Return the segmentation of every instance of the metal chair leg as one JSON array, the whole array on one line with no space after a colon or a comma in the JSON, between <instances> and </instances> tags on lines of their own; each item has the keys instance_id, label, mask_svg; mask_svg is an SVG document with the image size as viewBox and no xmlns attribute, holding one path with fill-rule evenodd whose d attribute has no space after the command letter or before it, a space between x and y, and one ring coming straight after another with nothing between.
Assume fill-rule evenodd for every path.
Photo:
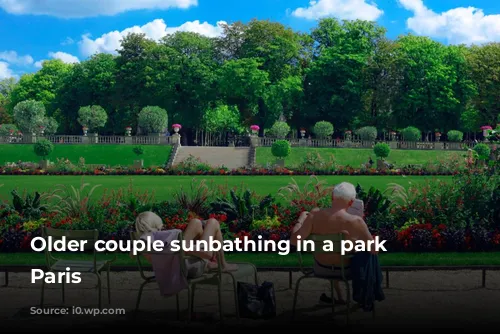
<instances>
[{"instance_id":1,"label":"metal chair leg","mask_svg":"<svg viewBox=\"0 0 500 334\"><path fill-rule=\"evenodd\" d=\"M292 314L292 320L294 320L295 319L296 307L298 295L300 283L306 276L302 276L297 280L295 290L293 303Z\"/></svg>"},{"instance_id":2,"label":"metal chair leg","mask_svg":"<svg viewBox=\"0 0 500 334\"><path fill-rule=\"evenodd\" d=\"M43 308L44 302L44 294L45 284L45 280L42 280L41 292L41 296L40 307Z\"/></svg>"},{"instance_id":3,"label":"metal chair leg","mask_svg":"<svg viewBox=\"0 0 500 334\"><path fill-rule=\"evenodd\" d=\"M62 292L62 302L65 303L65 285L64 281L61 282Z\"/></svg>"},{"instance_id":4,"label":"metal chair leg","mask_svg":"<svg viewBox=\"0 0 500 334\"><path fill-rule=\"evenodd\" d=\"M222 301L222 283L220 278L219 277L218 292L218 303L219 305L220 319L222 325L224 323L224 319Z\"/></svg>"},{"instance_id":5,"label":"metal chair leg","mask_svg":"<svg viewBox=\"0 0 500 334\"><path fill-rule=\"evenodd\" d=\"M350 286L348 281L345 281L346 286L347 290L346 307L347 305L346 320L348 326L350 322L350 309L351 295Z\"/></svg>"},{"instance_id":6,"label":"metal chair leg","mask_svg":"<svg viewBox=\"0 0 500 334\"><path fill-rule=\"evenodd\" d=\"M139 308L140 304L144 287L149 283L148 281L144 281L141 285L139 291L136 303L135 313L136 312L140 309Z\"/></svg>"},{"instance_id":7,"label":"metal chair leg","mask_svg":"<svg viewBox=\"0 0 500 334\"><path fill-rule=\"evenodd\" d=\"M110 265L108 265L107 270L107 285L108 299L108 303L111 304L111 297L110 280Z\"/></svg>"},{"instance_id":8,"label":"metal chair leg","mask_svg":"<svg viewBox=\"0 0 500 334\"><path fill-rule=\"evenodd\" d=\"M239 307L237 289L237 283L235 278L231 273L231 279L232 277L234 295L235 307L235 311L237 320L240 321ZM257 284L258 283L254 284L257 285Z\"/></svg>"},{"instance_id":9,"label":"metal chair leg","mask_svg":"<svg viewBox=\"0 0 500 334\"><path fill-rule=\"evenodd\" d=\"M102 309L102 282L101 277L99 273L96 273L97 278L98 282L98 308L101 309Z\"/></svg>"}]
</instances>

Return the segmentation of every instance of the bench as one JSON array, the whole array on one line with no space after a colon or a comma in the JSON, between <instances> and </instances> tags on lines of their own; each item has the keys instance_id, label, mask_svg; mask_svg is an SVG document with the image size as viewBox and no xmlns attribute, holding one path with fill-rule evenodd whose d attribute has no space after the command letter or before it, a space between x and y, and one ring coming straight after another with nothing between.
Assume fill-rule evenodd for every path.
<instances>
[{"instance_id":1,"label":"bench","mask_svg":"<svg viewBox=\"0 0 500 334\"><path fill-rule=\"evenodd\" d=\"M382 271L385 272L385 282L386 288L390 288L390 272L425 271L431 270L446 271L471 270L476 271L480 271L482 276L482 288L486 288L486 275L487 271L496 271L500 270L500 265L473 265L469 266L382 266ZM9 283L9 273L18 273L29 272L33 269L46 269L45 265L0 265L0 272L4 272L5 281L3 287L8 287ZM298 267L257 267L258 272L267 272L271 271L282 272L288 272L289 276L289 288L291 289L293 284L292 275L295 272L299 272L300 268ZM136 265L111 265L111 272L134 272L139 270Z\"/></svg>"}]
</instances>

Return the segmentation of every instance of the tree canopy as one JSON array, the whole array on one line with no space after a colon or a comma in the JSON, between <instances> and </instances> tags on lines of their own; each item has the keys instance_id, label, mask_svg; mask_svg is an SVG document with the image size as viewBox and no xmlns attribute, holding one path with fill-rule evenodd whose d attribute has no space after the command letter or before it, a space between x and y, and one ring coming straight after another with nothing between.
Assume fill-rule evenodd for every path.
<instances>
[{"instance_id":1,"label":"tree canopy","mask_svg":"<svg viewBox=\"0 0 500 334\"><path fill-rule=\"evenodd\" d=\"M412 126L426 134L435 131L446 133L452 129L476 133L481 125L497 126L500 109L500 43L466 46L445 45L429 38L407 34L392 40L386 37L386 30L375 23L358 20L344 21L328 18L320 21L310 33L296 32L280 23L263 20L253 20L246 24L241 22L225 25L222 36L211 38L190 32L175 32L158 41L148 40L144 34L132 33L123 38L117 55L97 54L77 64L66 64L59 60L45 61L39 72L23 75L17 83L10 80L0 81L0 123L13 123L14 107L27 99L39 102L45 107L46 115L59 124L58 133L79 134L82 126L76 121L81 106L100 106L107 112L108 120L100 131L104 134L123 133L125 126L137 127L138 116L143 107L154 106L167 110L169 120L183 125L183 129L240 129L256 123L262 130L269 129L278 121L285 120L293 129L307 128L310 132L319 121L330 122L338 132L373 126L380 131L399 130ZM212 114L214 121L206 120Z\"/></svg>"}]
</instances>

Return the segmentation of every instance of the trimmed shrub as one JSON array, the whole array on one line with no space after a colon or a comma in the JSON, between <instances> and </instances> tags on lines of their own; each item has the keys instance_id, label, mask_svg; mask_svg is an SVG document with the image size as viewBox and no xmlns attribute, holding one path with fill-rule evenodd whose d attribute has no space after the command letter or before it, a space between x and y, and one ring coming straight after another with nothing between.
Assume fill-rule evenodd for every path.
<instances>
[{"instance_id":1,"label":"trimmed shrub","mask_svg":"<svg viewBox=\"0 0 500 334\"><path fill-rule=\"evenodd\" d=\"M332 123L325 121L319 121L314 125L313 132L318 138L323 139L327 138L333 135L334 131L334 127Z\"/></svg>"},{"instance_id":2,"label":"trimmed shrub","mask_svg":"<svg viewBox=\"0 0 500 334\"><path fill-rule=\"evenodd\" d=\"M448 130L447 137L448 141L453 142L461 142L463 139L463 132L456 130L450 130L449 132Z\"/></svg>"},{"instance_id":3,"label":"trimmed shrub","mask_svg":"<svg viewBox=\"0 0 500 334\"><path fill-rule=\"evenodd\" d=\"M480 144L475 145L473 149L478 155L480 159L488 159L490 155L491 151L490 147L487 145L483 143L478 143Z\"/></svg>"},{"instance_id":4,"label":"trimmed shrub","mask_svg":"<svg viewBox=\"0 0 500 334\"><path fill-rule=\"evenodd\" d=\"M277 158L283 159L289 156L291 152L291 146L288 140L276 140L278 141L274 142L271 148L271 153Z\"/></svg>"},{"instance_id":5,"label":"trimmed shrub","mask_svg":"<svg viewBox=\"0 0 500 334\"><path fill-rule=\"evenodd\" d=\"M47 156L48 156L52 153L54 148L53 143L46 139L42 139L37 141L34 145L34 153L38 156L42 157L45 161Z\"/></svg>"},{"instance_id":6,"label":"trimmed shrub","mask_svg":"<svg viewBox=\"0 0 500 334\"><path fill-rule=\"evenodd\" d=\"M168 125L168 116L167 111L159 107L155 106L148 106L143 108L139 114L138 119L138 124L147 134L158 133L163 132Z\"/></svg>"},{"instance_id":7,"label":"trimmed shrub","mask_svg":"<svg viewBox=\"0 0 500 334\"><path fill-rule=\"evenodd\" d=\"M401 134L404 141L415 142L419 141L420 140L422 135L420 130L415 127L411 126L409 126L401 130Z\"/></svg>"},{"instance_id":8,"label":"trimmed shrub","mask_svg":"<svg viewBox=\"0 0 500 334\"><path fill-rule=\"evenodd\" d=\"M281 121L276 121L273 125L269 131L269 134L274 137L282 139L286 138L286 137L289 133L291 129L289 125L285 122Z\"/></svg>"},{"instance_id":9,"label":"trimmed shrub","mask_svg":"<svg viewBox=\"0 0 500 334\"><path fill-rule=\"evenodd\" d=\"M358 135L362 141L372 141L376 140L378 132L376 128L377 127L370 126L366 126L356 130L356 135Z\"/></svg>"},{"instance_id":10,"label":"trimmed shrub","mask_svg":"<svg viewBox=\"0 0 500 334\"><path fill-rule=\"evenodd\" d=\"M104 127L108 119L108 116L105 110L101 106L97 105L90 106L85 106L80 108L78 112L78 123L83 126L86 126L90 132L97 132L98 129Z\"/></svg>"},{"instance_id":11,"label":"trimmed shrub","mask_svg":"<svg viewBox=\"0 0 500 334\"><path fill-rule=\"evenodd\" d=\"M374 147L374 153L378 158L383 159L388 157L390 153L391 150L388 144L384 143L377 143Z\"/></svg>"}]
</instances>

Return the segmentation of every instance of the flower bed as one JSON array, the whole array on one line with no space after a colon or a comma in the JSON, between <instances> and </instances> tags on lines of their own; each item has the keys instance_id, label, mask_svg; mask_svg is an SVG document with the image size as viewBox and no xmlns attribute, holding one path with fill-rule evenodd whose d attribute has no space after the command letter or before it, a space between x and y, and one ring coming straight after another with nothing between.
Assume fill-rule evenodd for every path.
<instances>
[{"instance_id":1,"label":"flower bed","mask_svg":"<svg viewBox=\"0 0 500 334\"><path fill-rule=\"evenodd\" d=\"M340 167L336 170L332 171L318 170L297 170L277 167L275 168L242 168L229 170L225 168L206 168L198 170L193 170L174 168L169 169L163 168L143 168L139 169L127 168L111 168L105 167L92 169L66 170L31 168L7 167L0 167L0 174L5 176L12 175L76 175L160 175L213 175L236 176L253 175L257 176L300 175L364 175L375 176L380 175L385 176L396 175L420 175L424 176L441 175L443 176L459 174L462 170L430 170L423 168L410 168L390 169L382 171L372 168L362 168ZM477 170L482 171L484 167Z\"/></svg>"},{"instance_id":2,"label":"flower bed","mask_svg":"<svg viewBox=\"0 0 500 334\"><path fill-rule=\"evenodd\" d=\"M487 164L481 164L479 160L472 155L472 150L462 159L450 159L422 165L412 165L401 168L391 168L380 170L376 168L366 167L356 168L349 166L337 165L333 162L323 161L320 157L308 156L297 168L271 167L263 167L230 169L223 167L213 167L202 162L192 155L182 162L169 168L165 167L134 168L123 166L112 167L108 166L101 166L96 169L82 163L74 164L66 159L61 159L46 169L39 168L37 164L29 162L14 164L0 167L0 175L200 175L249 176L254 175L258 176L297 175L364 175L375 176L380 175L384 176L415 175L429 176L436 175L454 175L468 171L482 173L493 167L495 162L491 166Z\"/></svg>"},{"instance_id":3,"label":"flower bed","mask_svg":"<svg viewBox=\"0 0 500 334\"><path fill-rule=\"evenodd\" d=\"M293 183L277 192L286 202L270 195L262 197L247 189L213 189L203 181L195 181L189 190L179 190L171 201L157 203L151 194L135 192L132 188L107 192L100 198L93 198L85 185L75 190L63 186L50 194L33 194L23 195L13 192L12 203L4 203L0 208L0 252L30 251L31 238L40 235L41 226L49 226L61 229L97 229L104 240L123 240L129 238L129 232L133 230L134 217L140 212L152 210L162 217L167 229L174 228L185 229L189 220L193 218L207 219L214 218L219 221L225 238L256 238L262 234L264 240L288 240L296 220L303 211L309 211L316 207L329 207L332 189L326 186L315 177L311 177L310 181L302 188ZM384 192L373 188L364 190L358 185L358 197L365 202L365 220L373 234L387 241L386 245L389 251L481 251L500 250L500 183L498 173L466 173L454 176L452 183L433 181L407 189L393 184Z\"/></svg>"}]
</instances>

